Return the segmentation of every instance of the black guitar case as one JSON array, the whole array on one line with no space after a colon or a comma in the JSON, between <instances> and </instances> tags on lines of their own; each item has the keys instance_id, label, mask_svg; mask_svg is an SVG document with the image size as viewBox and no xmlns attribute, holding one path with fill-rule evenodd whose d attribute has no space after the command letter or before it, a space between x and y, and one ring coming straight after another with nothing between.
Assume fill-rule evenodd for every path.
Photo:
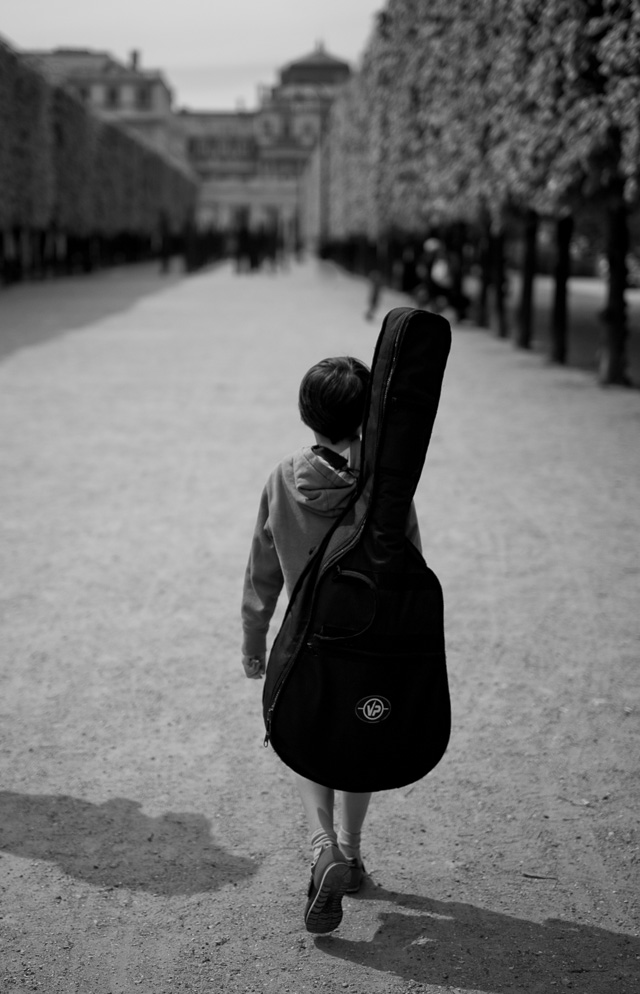
<instances>
[{"instance_id":1,"label":"black guitar case","mask_svg":"<svg viewBox=\"0 0 640 994\"><path fill-rule=\"evenodd\" d=\"M421 779L439 762L448 745L451 718L445 654L442 590L439 581L406 535L408 513L423 467L438 406L451 339L450 326L443 316L409 308L396 308L386 316L376 345L362 437L363 442L359 483L352 503L332 527L296 586L269 657L263 695L267 739L288 767L316 782L335 789L360 792L397 788Z\"/></svg>"}]
</instances>

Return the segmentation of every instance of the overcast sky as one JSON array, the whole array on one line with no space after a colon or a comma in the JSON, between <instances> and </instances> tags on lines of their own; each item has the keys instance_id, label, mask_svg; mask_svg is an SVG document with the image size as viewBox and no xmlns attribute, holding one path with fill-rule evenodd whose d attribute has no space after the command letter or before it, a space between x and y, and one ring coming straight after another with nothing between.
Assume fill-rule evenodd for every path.
<instances>
[{"instance_id":1,"label":"overcast sky","mask_svg":"<svg viewBox=\"0 0 640 994\"><path fill-rule=\"evenodd\" d=\"M333 55L357 64L372 28L374 13L384 7L386 0L177 0L165 3L154 0L0 0L0 34L19 50L76 47L107 50L120 60L127 60L132 49L140 50L143 67L163 69L174 91L176 106L198 109L234 109L242 100L247 108L255 106L257 85L274 83L277 68L313 50L320 40Z\"/></svg>"}]
</instances>

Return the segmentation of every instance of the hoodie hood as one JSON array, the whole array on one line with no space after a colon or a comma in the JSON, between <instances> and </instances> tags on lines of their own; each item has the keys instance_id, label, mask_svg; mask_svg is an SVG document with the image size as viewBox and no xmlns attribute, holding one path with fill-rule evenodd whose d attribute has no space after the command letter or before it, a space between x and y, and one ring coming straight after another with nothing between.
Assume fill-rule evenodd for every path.
<instances>
[{"instance_id":1,"label":"hoodie hood","mask_svg":"<svg viewBox=\"0 0 640 994\"><path fill-rule=\"evenodd\" d=\"M290 471L285 477L287 486L292 497L309 510L319 515L334 517L342 512L354 494L357 481L357 472L351 469L344 459L344 467L338 468L323 458L321 454L310 447L306 447L291 456Z\"/></svg>"}]
</instances>

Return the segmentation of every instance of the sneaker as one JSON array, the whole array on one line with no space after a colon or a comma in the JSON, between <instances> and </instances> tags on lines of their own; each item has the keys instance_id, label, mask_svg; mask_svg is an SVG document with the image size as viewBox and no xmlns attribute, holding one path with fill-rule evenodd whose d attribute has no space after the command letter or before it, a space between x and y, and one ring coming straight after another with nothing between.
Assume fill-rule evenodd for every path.
<instances>
[{"instance_id":1,"label":"sneaker","mask_svg":"<svg viewBox=\"0 0 640 994\"><path fill-rule=\"evenodd\" d=\"M350 865L337 846L328 844L322 851L313 867L304 917L306 928L311 933L322 934L330 932L337 928L342 919L342 899L349 883L351 870Z\"/></svg>"},{"instance_id":2,"label":"sneaker","mask_svg":"<svg viewBox=\"0 0 640 994\"><path fill-rule=\"evenodd\" d=\"M350 894L358 892L362 885L366 871L362 860L359 856L352 858L346 858L349 865L349 875L347 881L346 893Z\"/></svg>"}]
</instances>

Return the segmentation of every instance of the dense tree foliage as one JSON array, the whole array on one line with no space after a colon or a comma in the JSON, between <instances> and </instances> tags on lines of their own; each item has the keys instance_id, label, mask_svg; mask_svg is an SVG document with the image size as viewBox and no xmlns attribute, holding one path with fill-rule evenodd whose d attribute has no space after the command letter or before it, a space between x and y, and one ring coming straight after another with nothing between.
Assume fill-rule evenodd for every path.
<instances>
[{"instance_id":1,"label":"dense tree foliage","mask_svg":"<svg viewBox=\"0 0 640 994\"><path fill-rule=\"evenodd\" d=\"M0 232L54 229L73 237L155 234L162 216L176 232L181 229L192 208L197 188L189 174L115 125L100 121L64 90L52 86L8 47L0 43Z\"/></svg>"},{"instance_id":2,"label":"dense tree foliage","mask_svg":"<svg viewBox=\"0 0 640 994\"><path fill-rule=\"evenodd\" d=\"M535 235L538 217L556 220L559 226L557 325L552 357L564 362L565 291L572 216L586 210L597 213L608 232L609 286L600 369L603 382L626 381L625 261L628 247L628 213L640 200L640 0L413 0L388 0L366 49L359 72L335 104L325 142L330 154L328 236L333 239L364 235L379 243L399 231L416 238L433 229L466 224L481 234L491 249L494 288L500 283L500 249L506 224L520 218L526 235L529 278L535 261ZM531 279L524 284L520 344L529 345Z\"/></svg>"}]
</instances>

